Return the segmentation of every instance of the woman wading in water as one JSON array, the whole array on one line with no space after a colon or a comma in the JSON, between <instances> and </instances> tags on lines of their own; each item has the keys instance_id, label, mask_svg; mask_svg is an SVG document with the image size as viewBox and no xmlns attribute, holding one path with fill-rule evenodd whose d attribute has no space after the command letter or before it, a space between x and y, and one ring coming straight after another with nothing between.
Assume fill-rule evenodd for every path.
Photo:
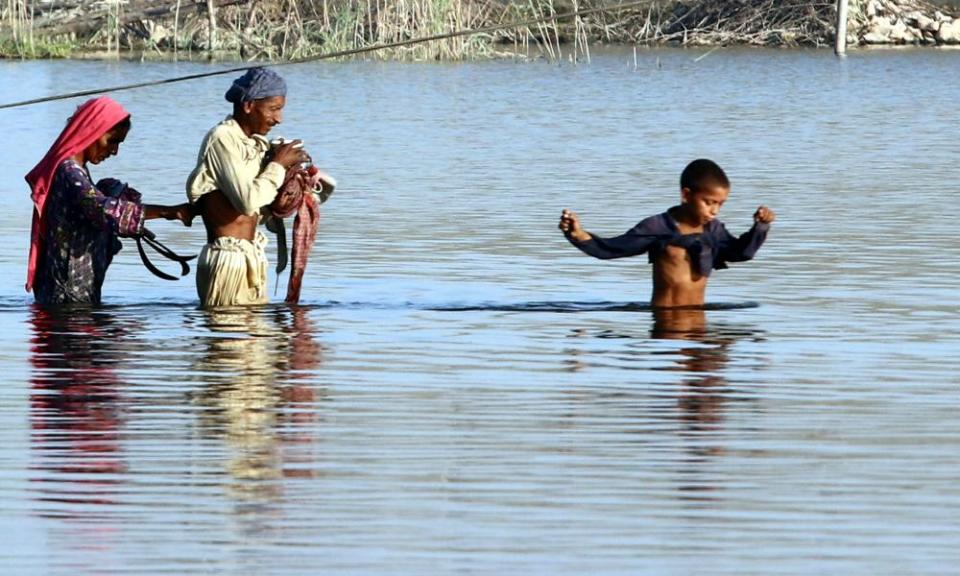
<instances>
[{"instance_id":1,"label":"woman wading in water","mask_svg":"<svg viewBox=\"0 0 960 576\"><path fill-rule=\"evenodd\" d=\"M86 102L78 108L43 159L26 175L34 205L26 289L33 292L37 304L100 304L102 286L107 268L120 248L118 237L133 237L141 234L145 220L156 218L177 219L189 227L194 214L189 204L165 206L143 204L139 193L116 180L104 179L94 184L87 164L98 164L117 153L131 126L130 114L118 103L108 97L99 97Z\"/></svg>"}]
</instances>

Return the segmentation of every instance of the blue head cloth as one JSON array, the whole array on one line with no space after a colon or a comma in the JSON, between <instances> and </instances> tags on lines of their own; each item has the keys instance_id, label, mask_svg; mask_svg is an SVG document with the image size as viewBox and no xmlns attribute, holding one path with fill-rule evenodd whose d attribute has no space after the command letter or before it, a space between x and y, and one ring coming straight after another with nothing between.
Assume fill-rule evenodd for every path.
<instances>
[{"instance_id":1,"label":"blue head cloth","mask_svg":"<svg viewBox=\"0 0 960 576\"><path fill-rule=\"evenodd\" d=\"M225 98L228 102L237 103L278 96L286 96L286 83L283 78L271 70L261 67L250 68L242 77L236 79L225 94Z\"/></svg>"}]
</instances>

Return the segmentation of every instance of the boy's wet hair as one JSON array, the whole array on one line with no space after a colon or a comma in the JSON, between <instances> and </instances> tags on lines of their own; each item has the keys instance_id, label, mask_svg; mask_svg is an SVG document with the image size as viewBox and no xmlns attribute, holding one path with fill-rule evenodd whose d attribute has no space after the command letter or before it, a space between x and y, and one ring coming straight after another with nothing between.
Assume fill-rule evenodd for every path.
<instances>
[{"instance_id":1,"label":"boy's wet hair","mask_svg":"<svg viewBox=\"0 0 960 576\"><path fill-rule=\"evenodd\" d=\"M692 191L697 191L709 185L717 185L726 188L730 187L729 179L721 167L714 162L708 159L697 159L688 164L681 174L680 184L682 188L686 188Z\"/></svg>"}]
</instances>

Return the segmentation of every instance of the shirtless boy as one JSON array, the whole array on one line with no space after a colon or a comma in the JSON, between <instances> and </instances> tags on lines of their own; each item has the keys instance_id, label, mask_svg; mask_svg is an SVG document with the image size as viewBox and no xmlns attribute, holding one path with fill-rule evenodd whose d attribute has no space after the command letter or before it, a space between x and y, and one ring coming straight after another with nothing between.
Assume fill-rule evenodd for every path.
<instances>
[{"instance_id":1,"label":"shirtless boy","mask_svg":"<svg viewBox=\"0 0 960 576\"><path fill-rule=\"evenodd\" d=\"M604 239L583 229L576 214L564 208L558 226L571 243L585 253L600 259L612 259L648 253L653 269L653 292L651 304L656 308L704 305L707 280L712 270L727 268L727 263L751 260L764 241L776 214L762 205L755 211L753 227L738 238L730 234L716 216L730 193L730 183L724 171L714 162L703 158L690 163L681 174L681 203L658 215L648 217L622 235Z\"/></svg>"}]
</instances>

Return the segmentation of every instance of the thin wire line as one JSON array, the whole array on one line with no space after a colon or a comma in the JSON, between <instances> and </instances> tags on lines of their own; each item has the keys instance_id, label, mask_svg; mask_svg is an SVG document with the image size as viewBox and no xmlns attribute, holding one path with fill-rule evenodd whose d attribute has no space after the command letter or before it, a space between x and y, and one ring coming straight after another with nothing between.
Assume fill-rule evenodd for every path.
<instances>
[{"instance_id":1,"label":"thin wire line","mask_svg":"<svg viewBox=\"0 0 960 576\"><path fill-rule=\"evenodd\" d=\"M650 4L651 0L637 0L610 6L596 7L536 18L528 20L473 29L469 29L345 50L287 61L270 63L271 67L287 66L360 54L428 42L472 35L490 33L505 29L525 27L534 24L600 12L608 11L612 12L636 6ZM244 71L264 64L255 64L247 66L237 67L152 81L79 91L15 102L0 105L0 110L27 106L41 103L161 85L181 82L208 77L230 74Z\"/></svg>"}]
</instances>

